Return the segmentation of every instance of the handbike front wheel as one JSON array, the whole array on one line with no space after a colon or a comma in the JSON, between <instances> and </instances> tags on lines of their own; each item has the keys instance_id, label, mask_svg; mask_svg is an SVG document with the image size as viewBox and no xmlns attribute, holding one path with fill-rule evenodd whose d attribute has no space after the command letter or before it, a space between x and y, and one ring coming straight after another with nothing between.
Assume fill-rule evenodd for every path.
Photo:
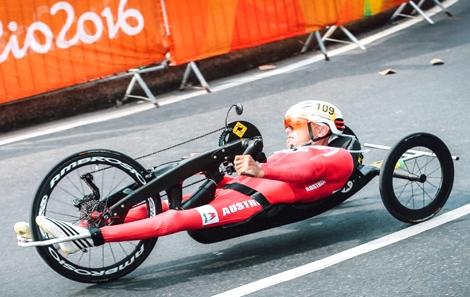
<instances>
[{"instance_id":1,"label":"handbike front wheel","mask_svg":"<svg viewBox=\"0 0 470 297\"><path fill-rule=\"evenodd\" d=\"M112 220L107 220L100 219L99 214L107 211L110 200L114 200L124 197L129 190L135 190L146 183L144 167L133 159L123 154L108 150L92 150L72 155L59 163L48 173L41 183L34 198L30 218L30 222L32 236L35 241L49 240L48 234L38 227L35 222L36 216L44 216L82 226L89 227L101 227L113 224ZM112 243L108 243L69 255L62 252L59 245L43 246L37 247L37 251L47 264L58 273L65 277L76 281L88 283L99 283L119 278L129 273L138 267L148 257L158 238L146 240ZM130 217L131 212L135 220L156 215L161 212L161 204L158 195L151 197L133 207L126 218Z\"/></svg>"},{"instance_id":2,"label":"handbike front wheel","mask_svg":"<svg viewBox=\"0 0 470 297\"><path fill-rule=\"evenodd\" d=\"M454 177L454 169L452 157L447 147L441 139L429 133L414 133L400 140L390 151L381 168L379 184L382 200L389 213L399 220L408 223L417 223L429 219L438 213L446 202L452 189Z\"/></svg>"}]
</instances>

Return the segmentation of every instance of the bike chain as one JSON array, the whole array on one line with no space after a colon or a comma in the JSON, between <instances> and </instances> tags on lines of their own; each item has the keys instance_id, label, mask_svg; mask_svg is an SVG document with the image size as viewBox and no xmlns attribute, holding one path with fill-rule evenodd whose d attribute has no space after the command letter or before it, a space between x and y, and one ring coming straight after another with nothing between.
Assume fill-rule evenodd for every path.
<instances>
[{"instance_id":1,"label":"bike chain","mask_svg":"<svg viewBox=\"0 0 470 297\"><path fill-rule=\"evenodd\" d=\"M199 136L188 140L178 144L159 150L142 156L135 158L134 159L134 160L138 160L144 158L163 152L171 149L185 144L196 140L207 136L222 130L226 128L224 127L225 128L220 128L215 130ZM112 167L106 167L94 171L88 172L90 173L94 173L106 170ZM156 166L157 167L168 163L164 163Z\"/></svg>"},{"instance_id":2,"label":"bike chain","mask_svg":"<svg viewBox=\"0 0 470 297\"><path fill-rule=\"evenodd\" d=\"M194 138L190 139L180 143L151 153L135 158L135 160L138 160L144 158L163 152L174 148L188 143L202 138L215 133L224 129L226 128L224 127L212 131Z\"/></svg>"},{"instance_id":3,"label":"bike chain","mask_svg":"<svg viewBox=\"0 0 470 297\"><path fill-rule=\"evenodd\" d=\"M163 152L174 148L188 143L202 138L220 131L226 129L226 127L224 127L212 131L194 138L185 141L180 143L148 154L135 158L135 160L138 160L144 158ZM184 186L183 188L186 188L199 183L207 179L204 179L206 178L199 180ZM162 197L166 196L166 194L165 194L160 197ZM157 167L162 165L164 164L159 164L161 165L157 165Z\"/></svg>"}]
</instances>

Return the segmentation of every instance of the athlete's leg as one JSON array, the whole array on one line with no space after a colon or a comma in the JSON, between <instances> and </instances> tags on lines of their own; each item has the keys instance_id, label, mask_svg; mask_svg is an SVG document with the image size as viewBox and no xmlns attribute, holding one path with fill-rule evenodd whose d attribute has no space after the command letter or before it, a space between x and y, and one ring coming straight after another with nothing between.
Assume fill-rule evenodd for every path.
<instances>
[{"instance_id":1,"label":"athlete's leg","mask_svg":"<svg viewBox=\"0 0 470 297\"><path fill-rule=\"evenodd\" d=\"M191 209L187 210L169 210L154 217L139 220L119 225L101 227L100 230L105 242L110 242L136 240L142 240L162 236L184 230L195 229L199 228L201 225L201 217L199 213L196 209Z\"/></svg>"},{"instance_id":2,"label":"athlete's leg","mask_svg":"<svg viewBox=\"0 0 470 297\"><path fill-rule=\"evenodd\" d=\"M137 206L130 209L124 220L124 223L127 223L148 218L148 213L146 204L142 204L142 205ZM169 209L168 203L166 200L162 200L161 204L162 210L163 213Z\"/></svg>"},{"instance_id":3,"label":"athlete's leg","mask_svg":"<svg viewBox=\"0 0 470 297\"><path fill-rule=\"evenodd\" d=\"M169 210L153 217L118 225L101 227L100 230L105 242L127 241L132 240L139 240L153 238L187 230L193 230L239 222L241 222L251 217L262 209L259 203L249 197L237 192L231 191L224 191L224 193L209 204L189 210Z\"/></svg>"},{"instance_id":4,"label":"athlete's leg","mask_svg":"<svg viewBox=\"0 0 470 297\"><path fill-rule=\"evenodd\" d=\"M210 204L187 210L168 210L162 213L152 217L118 225L106 226L99 229L95 228L89 228L89 229L66 222L58 221L42 216L36 217L36 223L53 238L61 238L79 235L88 236L78 240L63 242L60 245L64 252L71 254L89 247L101 245L107 242L111 242L148 239L186 230L192 230L241 222L251 217L255 214L262 210L262 206L256 201L240 193L228 190L223 192L220 196L216 197Z\"/></svg>"},{"instance_id":5,"label":"athlete's leg","mask_svg":"<svg viewBox=\"0 0 470 297\"><path fill-rule=\"evenodd\" d=\"M148 218L147 208L145 204L143 204L136 207L130 209L124 221L124 223L132 222L134 221L143 219ZM169 209L169 205L167 200L162 200L161 202L162 212L164 212L168 210ZM182 202L188 199L191 195L187 195L183 196Z\"/></svg>"}]
</instances>

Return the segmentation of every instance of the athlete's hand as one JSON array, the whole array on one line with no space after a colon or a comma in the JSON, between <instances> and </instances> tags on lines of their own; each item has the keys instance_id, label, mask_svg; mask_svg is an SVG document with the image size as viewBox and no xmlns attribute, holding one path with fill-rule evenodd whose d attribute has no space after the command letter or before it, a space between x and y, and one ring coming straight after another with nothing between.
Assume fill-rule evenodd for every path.
<instances>
[{"instance_id":1,"label":"athlete's hand","mask_svg":"<svg viewBox=\"0 0 470 297\"><path fill-rule=\"evenodd\" d=\"M244 175L261 178L264 177L264 172L258 163L254 161L254 160L251 155L236 155L234 161L234 166L236 171L238 175Z\"/></svg>"}]
</instances>

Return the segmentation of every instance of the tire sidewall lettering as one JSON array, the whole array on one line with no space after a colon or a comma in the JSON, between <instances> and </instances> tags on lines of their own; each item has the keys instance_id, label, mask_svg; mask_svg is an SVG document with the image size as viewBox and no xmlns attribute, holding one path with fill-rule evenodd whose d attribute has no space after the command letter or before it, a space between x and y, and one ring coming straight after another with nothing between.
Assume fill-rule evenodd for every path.
<instances>
[{"instance_id":1,"label":"tire sidewall lettering","mask_svg":"<svg viewBox=\"0 0 470 297\"><path fill-rule=\"evenodd\" d=\"M76 167L89 163L103 163L103 164L107 162L112 164L117 165L129 172L136 177L141 184L145 184L147 183L145 179L134 167L115 158L98 156L96 157L88 157L77 160L70 163L66 165L61 167L60 172L55 175L49 182L49 190L53 189L57 183L59 181L71 170Z\"/></svg>"}]
</instances>

